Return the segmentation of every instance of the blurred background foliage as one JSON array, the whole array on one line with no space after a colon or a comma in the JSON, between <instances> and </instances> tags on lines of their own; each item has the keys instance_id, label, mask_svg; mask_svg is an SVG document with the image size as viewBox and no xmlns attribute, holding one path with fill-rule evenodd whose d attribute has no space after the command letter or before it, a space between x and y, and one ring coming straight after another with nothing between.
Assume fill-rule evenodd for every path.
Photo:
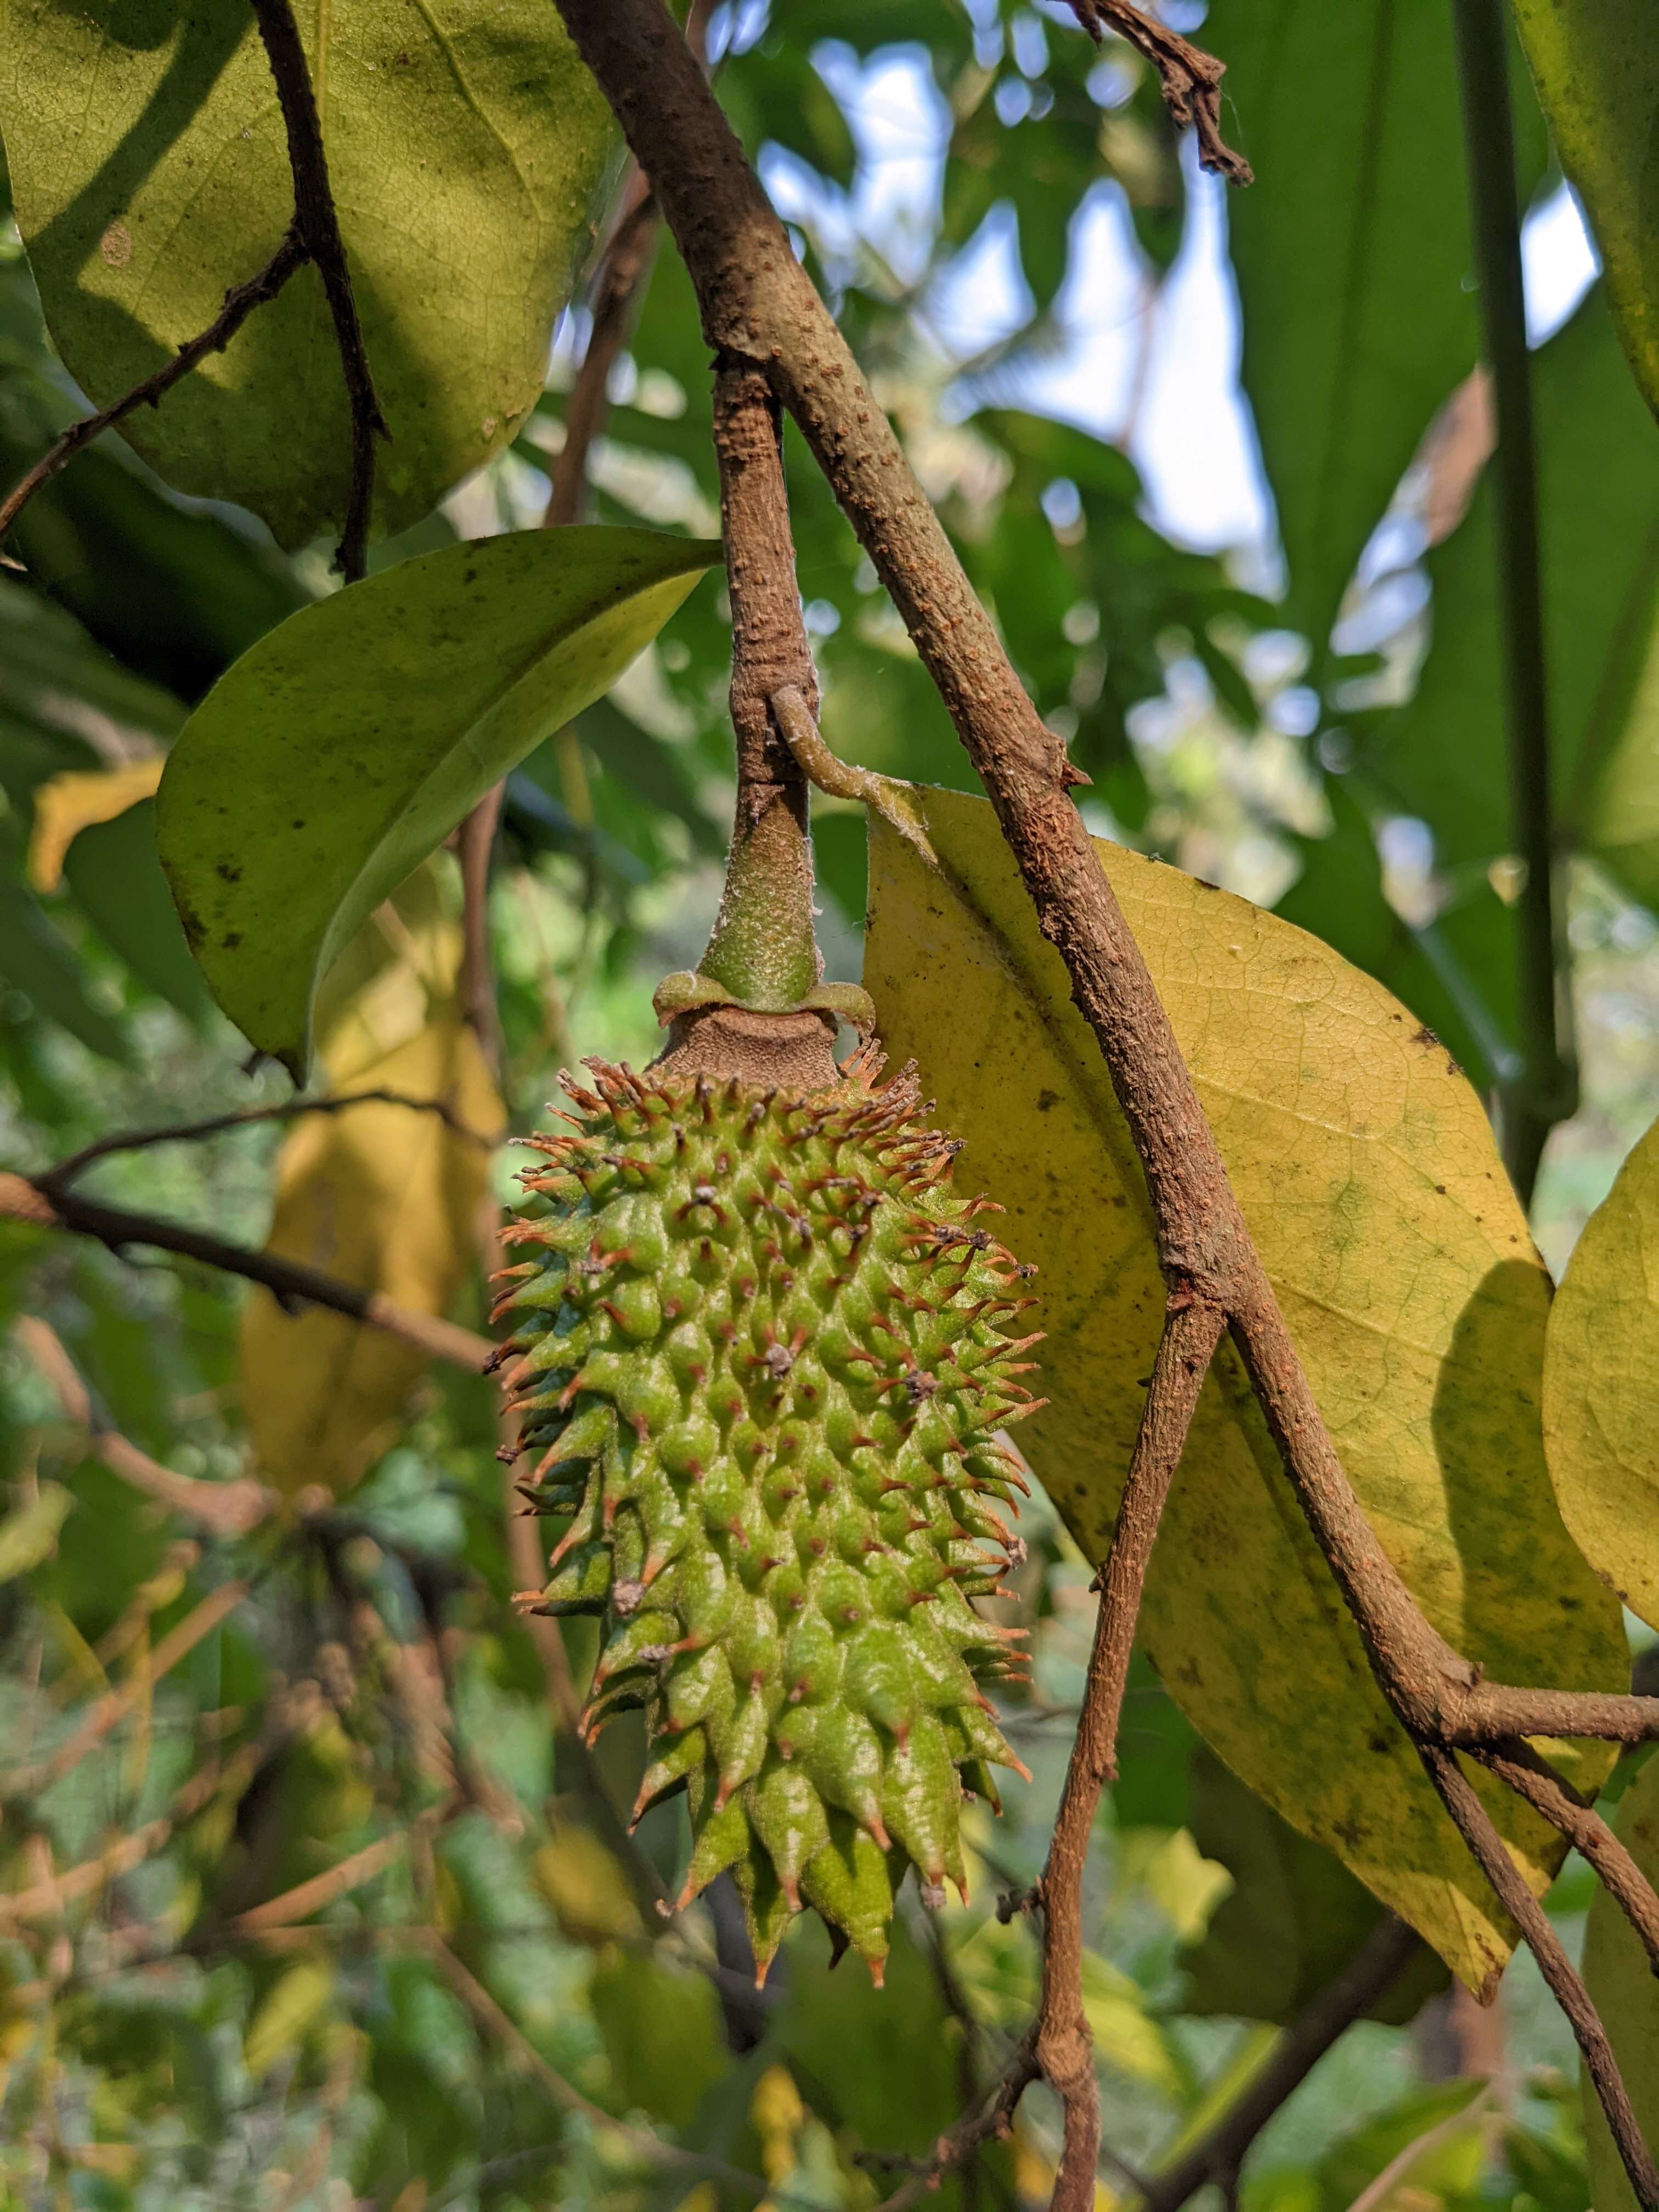
<instances>
[{"instance_id":1,"label":"blurred background foliage","mask_svg":"<svg viewBox=\"0 0 1659 2212\"><path fill-rule=\"evenodd\" d=\"M933 1917L908 1897L884 1996L803 1925L763 1994L719 1891L672 1920L655 1910L676 1886L683 1813L662 1808L631 1838L639 1744L625 1724L589 1753L548 1724L590 1662L586 1623L538 1644L506 1600L520 1579L488 1385L222 1276L11 1225L0 1243L0 2203L95 2207L872 2207L994 2077L1034 1992L1029 1928L997 1907L1042 1862L1082 1680L1093 1604L1086 1569L1039 1498L1023 1523L1030 1558L1004 1604L1035 1631L1036 1682L1006 1704L1009 1732L1036 1777L973 1831L973 1901ZM1261 181L1225 207L1176 140L1145 65L1015 0L729 0L708 25L721 100L791 223L1049 724L1091 777L1091 824L1280 909L1384 979L1491 1093L1513 1059L1513 865L1482 472L1491 436L1469 279L1459 134L1446 9L1293 8L1269 40L1260 0L1170 1L1231 64L1228 125ZM459 870L441 855L367 927L336 975L325 1024L331 1079L443 1099L450 1118L389 1106L109 1155L85 1186L112 1201L275 1247L480 1327L483 1255L513 1158L498 1143L536 1123L556 1067L654 1051L653 982L694 963L717 896L730 800L729 611L709 578L610 696L508 781L489 912L501 1027L498 1070L479 1058L458 996L464 957ZM281 1103L206 1000L155 864L149 812L158 764L187 709L270 627L333 588L325 545L282 556L246 514L168 492L117 440L91 449L34 500L0 564L0 1159L31 1174L113 1132ZM1535 1219L1557 1266L1650 1117L1659 1077L1659 450L1595 287L1535 357L1563 833L1574 852L1572 937L1585 1103L1556 1133ZM1106 2110L1106 2206L1177 2154L1270 2059L1277 2035L1374 1924L1378 1908L1198 1745L1140 1664L1088 1887L1088 1983ZM1236 2194L1250 2212L1589 2207L1566 2033L1523 1957L1495 2014L1437 1990L1427 1955L1317 2069L1267 2131ZM787 445L803 596L841 754L890 774L971 787L972 778L905 634L792 432ZM657 253L590 461L591 514L703 534L717 520L707 371L693 299L671 247ZM1182 288L1236 286L1263 526L1182 534L1139 464L1168 432ZM509 450L374 562L540 520L591 314L563 318L546 392ZM51 352L15 228L0 232L0 476L11 482L82 408ZM1047 2200L1054 2114L1029 2097L1012 2142L941 2192L966 2212ZM823 802L816 816L832 974L854 977L865 896L862 821ZM1087 382L1088 287L1106 224L1126 289L1122 407L1104 435L1099 407L1067 407ZM1548 225L1565 205L1518 67L1522 167ZM1551 1899L1578 1942L1589 1881L1571 1860Z\"/></svg>"}]
</instances>

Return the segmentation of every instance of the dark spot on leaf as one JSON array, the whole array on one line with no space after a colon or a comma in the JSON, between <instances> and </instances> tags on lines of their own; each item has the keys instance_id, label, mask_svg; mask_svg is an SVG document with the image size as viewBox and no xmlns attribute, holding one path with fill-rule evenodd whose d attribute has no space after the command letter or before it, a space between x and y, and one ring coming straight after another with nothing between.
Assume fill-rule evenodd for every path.
<instances>
[{"instance_id":1,"label":"dark spot on leaf","mask_svg":"<svg viewBox=\"0 0 1659 2212\"><path fill-rule=\"evenodd\" d=\"M242 941L242 933L239 932L229 932L225 933L222 940L222 948L228 951L232 951L239 948Z\"/></svg>"},{"instance_id":2,"label":"dark spot on leaf","mask_svg":"<svg viewBox=\"0 0 1659 2212\"><path fill-rule=\"evenodd\" d=\"M1060 1094L1046 1088L1040 1091L1036 1100L1036 1110L1046 1113L1060 1102Z\"/></svg>"},{"instance_id":3,"label":"dark spot on leaf","mask_svg":"<svg viewBox=\"0 0 1659 2212\"><path fill-rule=\"evenodd\" d=\"M1410 1041L1414 1043L1432 1047L1440 1043L1437 1035L1425 1025L1422 1025L1414 1032Z\"/></svg>"},{"instance_id":4,"label":"dark spot on leaf","mask_svg":"<svg viewBox=\"0 0 1659 2212\"><path fill-rule=\"evenodd\" d=\"M234 884L241 879L243 870L224 860L216 864L216 873L228 884Z\"/></svg>"}]
</instances>

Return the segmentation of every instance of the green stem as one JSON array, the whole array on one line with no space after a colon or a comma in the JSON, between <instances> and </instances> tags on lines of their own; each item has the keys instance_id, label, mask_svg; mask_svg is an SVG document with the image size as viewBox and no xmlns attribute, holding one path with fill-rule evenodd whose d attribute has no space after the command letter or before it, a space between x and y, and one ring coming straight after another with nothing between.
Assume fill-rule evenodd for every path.
<instances>
[{"instance_id":1,"label":"green stem","mask_svg":"<svg viewBox=\"0 0 1659 2212\"><path fill-rule=\"evenodd\" d=\"M1515 841L1526 875L1516 914L1521 1073L1502 1093L1505 1161L1522 1199L1528 1204L1548 1132L1577 1110L1579 1087L1572 1041L1570 959L1564 923L1564 881L1553 821L1534 441L1504 0L1452 0L1485 353L1492 380L1498 435L1491 465L1498 616Z\"/></svg>"},{"instance_id":2,"label":"green stem","mask_svg":"<svg viewBox=\"0 0 1659 2212\"><path fill-rule=\"evenodd\" d=\"M806 780L776 726L770 700L783 687L799 689L816 711L817 690L798 592L781 458L780 416L763 374L757 364L722 353L715 366L714 423L733 635L731 702L736 741L738 792L732 847L723 899L699 971L749 1007L783 1012L799 1006L822 975L813 927L812 875Z\"/></svg>"}]
</instances>

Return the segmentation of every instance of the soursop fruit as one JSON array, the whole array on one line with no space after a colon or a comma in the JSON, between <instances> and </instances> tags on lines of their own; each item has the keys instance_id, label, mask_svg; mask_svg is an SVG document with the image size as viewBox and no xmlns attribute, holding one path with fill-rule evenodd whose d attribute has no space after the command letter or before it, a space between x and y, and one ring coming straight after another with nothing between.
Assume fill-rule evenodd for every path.
<instances>
[{"instance_id":1,"label":"soursop fruit","mask_svg":"<svg viewBox=\"0 0 1659 2212\"><path fill-rule=\"evenodd\" d=\"M991 1765L1020 1771L981 1685L1020 1675L1019 1635L974 1609L1024 1552L1001 1512L1025 1486L1018 1461L994 1433L1038 1407L1023 1382L1026 1270L978 1222L992 1202L952 1192L955 1142L924 1125L912 1071L880 1085L880 1057L867 1048L847 1064L837 1087L803 1096L591 1061L592 1090L565 1078L572 1133L531 1139L548 1164L522 1177L532 1198L504 1240L532 1254L499 1277L515 1332L497 1354L520 1424L528 1510L572 1517L551 1555L548 1587L519 1600L537 1612L602 1615L606 1632L583 1723L590 1736L623 1709L644 1708L651 1758L634 1814L684 1786L695 1837L682 1905L728 1868L742 1893L762 1978L793 1915L809 1905L881 1975L896 1885L913 1863L933 1904L948 1877L966 1892L958 1815L964 1792L998 1804Z\"/></svg>"}]
</instances>

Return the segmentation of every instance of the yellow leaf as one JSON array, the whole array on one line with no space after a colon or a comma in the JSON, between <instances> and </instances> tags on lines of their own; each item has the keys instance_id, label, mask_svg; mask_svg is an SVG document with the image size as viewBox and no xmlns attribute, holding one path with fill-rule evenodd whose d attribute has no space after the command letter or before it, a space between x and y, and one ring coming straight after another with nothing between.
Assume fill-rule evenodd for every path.
<instances>
[{"instance_id":1,"label":"yellow leaf","mask_svg":"<svg viewBox=\"0 0 1659 2212\"><path fill-rule=\"evenodd\" d=\"M532 1880L551 1907L562 1933L570 1941L595 1947L611 1942L637 1940L645 1933L635 1898L616 1859L588 1829L573 1822L555 1820L550 1842L536 1851L531 1862Z\"/></svg>"},{"instance_id":2,"label":"yellow leaf","mask_svg":"<svg viewBox=\"0 0 1659 2212\"><path fill-rule=\"evenodd\" d=\"M1627 1665L1618 1610L1571 1545L1550 1492L1538 1409L1548 1287L1477 1098L1432 1039L1386 992L1316 939L1173 869L1104 843L1099 855L1154 976L1346 1471L1380 1538L1435 1626L1499 1680L1583 1688L1621 1686ZM936 866L890 823L871 817L872 921L865 972L890 1052L918 1059L943 1125L967 1140L966 1175L1007 1207L1007 1243L1041 1269L1042 1389L1054 1403L1019 1431L1020 1443L1091 1560L1107 1547L1164 1306L1143 1177L1099 1057L984 801L899 787L893 796L932 839ZM1371 1678L1357 1633L1301 1517L1236 1358L1225 1346L1206 1389L1154 1557L1143 1621L1147 1647L1174 1698L1226 1761L1291 1822L1334 1850L1477 1988L1504 1964L1513 1939ZM1498 1791L1491 1802L1528 1881L1541 1892L1562 1853L1558 1838ZM1566 1754L1582 1784L1606 1772L1606 1752L1587 1746Z\"/></svg>"},{"instance_id":3,"label":"yellow leaf","mask_svg":"<svg viewBox=\"0 0 1659 2212\"><path fill-rule=\"evenodd\" d=\"M334 1979L331 1966L325 1960L311 1959L298 1961L278 1978L258 2005L248 2026L244 2042L244 2062L251 2076L258 2081L298 2045L330 1999Z\"/></svg>"},{"instance_id":4,"label":"yellow leaf","mask_svg":"<svg viewBox=\"0 0 1659 2212\"><path fill-rule=\"evenodd\" d=\"M64 858L75 837L83 830L114 819L140 801L155 796L166 761L160 754L120 768L100 771L64 771L38 786L33 793L32 829L27 857L27 876L34 889L50 892L60 882Z\"/></svg>"},{"instance_id":5,"label":"yellow leaf","mask_svg":"<svg viewBox=\"0 0 1659 2212\"><path fill-rule=\"evenodd\" d=\"M1583 1968L1585 1982L1610 2038L1643 2136L1650 2144L1659 2143L1659 1988L1643 1943L1607 1892L1598 1886L1589 1912ZM1650 1757L1621 1798L1616 1826L1618 1835L1650 1883L1659 1881L1659 1759ZM1593 2089L1586 2080L1582 2082L1589 2180L1595 2212L1637 2212L1637 2201Z\"/></svg>"},{"instance_id":6,"label":"yellow leaf","mask_svg":"<svg viewBox=\"0 0 1659 2212\"><path fill-rule=\"evenodd\" d=\"M806 2118L806 2111L787 2067L774 2063L761 2075L750 2100L750 2118L760 2142L762 2168L775 2190L787 2179L796 2163L796 2138Z\"/></svg>"},{"instance_id":7,"label":"yellow leaf","mask_svg":"<svg viewBox=\"0 0 1659 2212\"><path fill-rule=\"evenodd\" d=\"M1545 1431L1552 1476L1565 1522L1589 1561L1626 1604L1651 1625L1659 1626L1659 1130L1656 1127L1638 1144L1579 1239L1549 1318L1545 1378Z\"/></svg>"},{"instance_id":8,"label":"yellow leaf","mask_svg":"<svg viewBox=\"0 0 1659 2212\"><path fill-rule=\"evenodd\" d=\"M34 1498L0 1519L0 1583L30 1571L52 1554L64 1522L76 1500L64 1486L48 1481L39 1484Z\"/></svg>"},{"instance_id":9,"label":"yellow leaf","mask_svg":"<svg viewBox=\"0 0 1659 2212\"><path fill-rule=\"evenodd\" d=\"M459 925L445 912L436 870L427 869L371 920L339 963L325 1000L324 1055L338 1095L374 1090L444 1103L454 1122L403 1105L374 1103L298 1121L278 1153L276 1200L268 1248L427 1313L444 1315L477 1261L489 1182L489 1146L505 1121L500 1098L474 1036L458 1015L453 995L460 957ZM356 1480L393 1441L427 1361L418 1347L319 1308L289 1316L266 1292L255 1291L244 1310L240 1346L245 1411L264 1478L288 1495L316 1483L337 1493Z\"/></svg>"},{"instance_id":10,"label":"yellow leaf","mask_svg":"<svg viewBox=\"0 0 1659 2212\"><path fill-rule=\"evenodd\" d=\"M1170 1922L1180 1942L1184 1945L1195 1942L1206 1929L1214 1910L1234 1887L1234 1876L1224 1865L1204 1856L1189 1831L1184 1828L1168 1835L1147 1857L1139 1874L1142 1883Z\"/></svg>"}]
</instances>

